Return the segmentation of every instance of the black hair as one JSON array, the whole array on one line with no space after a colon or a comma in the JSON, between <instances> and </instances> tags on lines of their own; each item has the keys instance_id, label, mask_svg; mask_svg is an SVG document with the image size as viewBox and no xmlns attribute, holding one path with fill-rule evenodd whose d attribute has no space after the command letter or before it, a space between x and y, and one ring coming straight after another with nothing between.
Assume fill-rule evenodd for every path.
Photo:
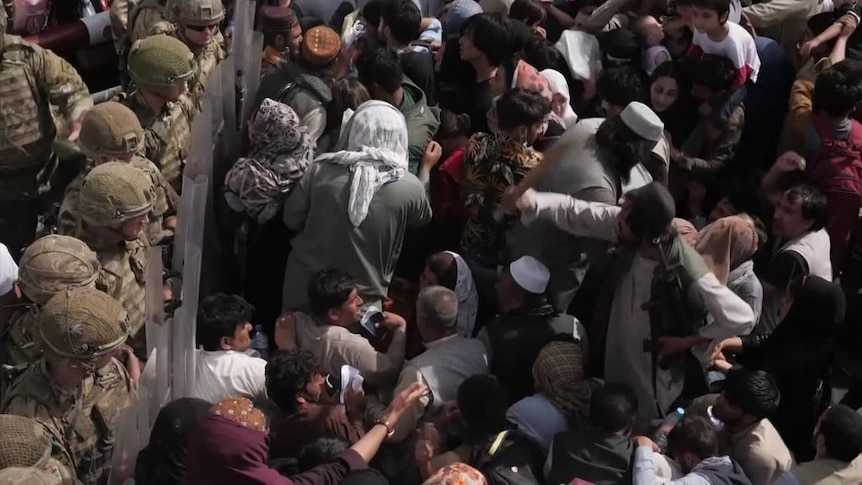
<instances>
[{"instance_id":1,"label":"black hair","mask_svg":"<svg viewBox=\"0 0 862 485\"><path fill-rule=\"evenodd\" d=\"M519 20L525 23L526 25L531 26L543 23L547 17L544 8L533 0L514 0L510 7L508 17L512 19Z\"/></svg>"},{"instance_id":2,"label":"black hair","mask_svg":"<svg viewBox=\"0 0 862 485\"><path fill-rule=\"evenodd\" d=\"M638 411L638 405L637 398L630 386L616 383L607 383L592 391L589 420L594 427L606 431L618 433L626 430L632 427Z\"/></svg>"},{"instance_id":3,"label":"black hair","mask_svg":"<svg viewBox=\"0 0 862 485\"><path fill-rule=\"evenodd\" d=\"M459 136L469 137L471 133L471 122L470 117L467 113L456 114L449 110L443 109L440 113L440 125L435 136L436 141L443 140Z\"/></svg>"},{"instance_id":4,"label":"black hair","mask_svg":"<svg viewBox=\"0 0 862 485\"><path fill-rule=\"evenodd\" d=\"M547 41L537 37L531 37L523 47L521 56L523 60L534 67L539 71L550 69L566 72L569 70L560 51Z\"/></svg>"},{"instance_id":5,"label":"black hair","mask_svg":"<svg viewBox=\"0 0 862 485\"><path fill-rule=\"evenodd\" d=\"M281 409L290 413L296 412L296 397L305 387L312 378L314 374L319 372L319 368L312 353L306 350L295 349L274 354L267 363L265 368L266 386L267 396Z\"/></svg>"},{"instance_id":6,"label":"black hair","mask_svg":"<svg viewBox=\"0 0 862 485\"><path fill-rule=\"evenodd\" d=\"M847 463L851 462L862 453L862 417L853 409L845 405L839 404L830 409L820 424L819 433L823 436L827 457Z\"/></svg>"},{"instance_id":7,"label":"black hair","mask_svg":"<svg viewBox=\"0 0 862 485\"><path fill-rule=\"evenodd\" d=\"M459 386L456 399L460 414L468 428L468 439L473 438L477 440L481 440L506 428L506 413L508 409L508 398L505 390L495 377L488 375L475 375L464 380Z\"/></svg>"},{"instance_id":8,"label":"black hair","mask_svg":"<svg viewBox=\"0 0 862 485\"><path fill-rule=\"evenodd\" d=\"M669 77L677 81L679 96L683 96L690 91L690 80L685 69L676 61L667 61L656 67L649 79L649 87L660 78L665 77Z\"/></svg>"},{"instance_id":9,"label":"black hair","mask_svg":"<svg viewBox=\"0 0 862 485\"><path fill-rule=\"evenodd\" d=\"M640 69L641 65L642 51L641 45L635 33L628 29L615 29L600 35L599 42L602 54L602 63L605 68L622 65L630 65Z\"/></svg>"},{"instance_id":10,"label":"black hair","mask_svg":"<svg viewBox=\"0 0 862 485\"><path fill-rule=\"evenodd\" d=\"M383 7L383 0L371 0L362 8L361 15L366 22L375 29L379 28ZM292 2L294 5L296 2Z\"/></svg>"},{"instance_id":11,"label":"black hair","mask_svg":"<svg viewBox=\"0 0 862 485\"><path fill-rule=\"evenodd\" d=\"M355 111L359 105L371 99L365 86L356 78L347 76L340 79L334 80L330 86L332 99L327 106L327 129L335 129L341 126L343 113L349 108Z\"/></svg>"},{"instance_id":12,"label":"black hair","mask_svg":"<svg viewBox=\"0 0 862 485\"><path fill-rule=\"evenodd\" d=\"M490 65L495 67L500 65L505 57L509 54L509 45L508 30L502 18L497 15L484 13L486 14L474 15L466 20L462 26L461 35L471 35L472 42L477 49L486 56Z\"/></svg>"},{"instance_id":13,"label":"black hair","mask_svg":"<svg viewBox=\"0 0 862 485\"><path fill-rule=\"evenodd\" d=\"M729 404L738 407L746 414L762 419L771 416L778 407L781 398L777 383L771 375L764 371L746 369L738 366L729 370L726 377L722 393Z\"/></svg>"},{"instance_id":14,"label":"black hair","mask_svg":"<svg viewBox=\"0 0 862 485\"><path fill-rule=\"evenodd\" d=\"M358 78L366 87L370 88L372 84L376 84L387 93L393 93L402 86L403 76L403 71L400 58L398 54L395 50L380 47L363 54L358 60L356 64Z\"/></svg>"},{"instance_id":15,"label":"black hair","mask_svg":"<svg viewBox=\"0 0 862 485\"><path fill-rule=\"evenodd\" d=\"M825 227L829 215L826 196L816 188L805 183L792 186L784 193L788 200L793 203L800 200L800 208L803 219L812 221L810 231L817 231Z\"/></svg>"},{"instance_id":16,"label":"black hair","mask_svg":"<svg viewBox=\"0 0 862 485\"><path fill-rule=\"evenodd\" d=\"M421 24L422 18L421 13L412 0L384 0L380 14L381 19L389 29L392 36L399 44L406 45L412 42L418 38L421 32Z\"/></svg>"},{"instance_id":17,"label":"black hair","mask_svg":"<svg viewBox=\"0 0 862 485\"><path fill-rule=\"evenodd\" d=\"M633 101L645 102L646 98L646 91L643 78L640 70L632 66L624 65L603 70L599 76L597 83L597 87L600 98L612 105L623 108Z\"/></svg>"},{"instance_id":18,"label":"black hair","mask_svg":"<svg viewBox=\"0 0 862 485\"><path fill-rule=\"evenodd\" d=\"M339 308L347 301L351 293L356 289L356 285L353 279L346 273L342 271L333 269L325 269L317 272L311 277L308 288L308 296L311 313L313 317L323 317L330 310Z\"/></svg>"},{"instance_id":19,"label":"black hair","mask_svg":"<svg viewBox=\"0 0 862 485\"><path fill-rule=\"evenodd\" d=\"M438 284L454 291L457 283L457 262L453 255L443 252L439 252L429 257L426 264L437 279Z\"/></svg>"},{"instance_id":20,"label":"black hair","mask_svg":"<svg viewBox=\"0 0 862 485\"><path fill-rule=\"evenodd\" d=\"M862 63L851 60L844 60L824 70L817 76L812 95L813 111L822 112L831 117L836 118L847 117L862 100Z\"/></svg>"},{"instance_id":21,"label":"black hair","mask_svg":"<svg viewBox=\"0 0 862 485\"><path fill-rule=\"evenodd\" d=\"M504 131L510 131L520 126L531 126L537 123L543 122L551 111L550 102L540 94L526 89L515 88L504 93L496 102L497 119L499 128Z\"/></svg>"},{"instance_id":22,"label":"black hair","mask_svg":"<svg viewBox=\"0 0 862 485\"><path fill-rule=\"evenodd\" d=\"M682 453L689 452L702 459L718 456L718 439L716 431L708 419L698 416L687 416L669 432L667 438L667 448L671 455L678 458Z\"/></svg>"},{"instance_id":23,"label":"black hair","mask_svg":"<svg viewBox=\"0 0 862 485\"><path fill-rule=\"evenodd\" d=\"M731 2L730 0L693 0L690 4L697 8L705 9L715 11L719 18L720 17L729 14Z\"/></svg>"},{"instance_id":24,"label":"black hair","mask_svg":"<svg viewBox=\"0 0 862 485\"><path fill-rule=\"evenodd\" d=\"M615 168L624 182L628 181L631 169L641 161L645 154L643 139L624 123L619 115L607 118L603 121L596 132L595 137L596 144L614 155L613 159Z\"/></svg>"},{"instance_id":25,"label":"black hair","mask_svg":"<svg viewBox=\"0 0 862 485\"><path fill-rule=\"evenodd\" d=\"M702 58L694 62L692 69L691 80L692 84L703 86L708 88L715 92L727 90L731 88L736 78L737 70L732 61L727 56L712 54L704 54Z\"/></svg>"},{"instance_id":26,"label":"black hair","mask_svg":"<svg viewBox=\"0 0 862 485\"><path fill-rule=\"evenodd\" d=\"M196 343L207 351L215 351L220 350L220 342L223 337L233 338L238 326L250 322L254 313L254 307L239 295L227 294L215 294L205 298L200 302L197 314L196 329Z\"/></svg>"},{"instance_id":27,"label":"black hair","mask_svg":"<svg viewBox=\"0 0 862 485\"><path fill-rule=\"evenodd\" d=\"M338 455L343 452L349 447L349 443L337 438L318 438L304 446L300 451L297 458L300 471L307 471L331 461Z\"/></svg>"}]
</instances>

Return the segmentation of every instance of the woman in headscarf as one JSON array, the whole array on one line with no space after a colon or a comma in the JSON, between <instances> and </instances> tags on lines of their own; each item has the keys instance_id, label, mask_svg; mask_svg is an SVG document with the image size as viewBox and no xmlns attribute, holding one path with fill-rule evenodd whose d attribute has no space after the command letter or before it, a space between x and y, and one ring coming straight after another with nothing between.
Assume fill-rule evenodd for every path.
<instances>
[{"instance_id":1,"label":"woman in headscarf","mask_svg":"<svg viewBox=\"0 0 862 485\"><path fill-rule=\"evenodd\" d=\"M487 485L487 481L480 471L470 466L463 463L455 463L442 468L424 482L423 485Z\"/></svg>"},{"instance_id":2,"label":"woman in headscarf","mask_svg":"<svg viewBox=\"0 0 862 485\"><path fill-rule=\"evenodd\" d=\"M580 342L554 341L542 348L533 365L533 378L535 383L536 393L517 402L509 408L506 418L524 432L533 437L545 454L549 451L553 438L556 434L584 424L588 418L591 393L590 388L584 377L583 352Z\"/></svg>"},{"instance_id":3,"label":"woman in headscarf","mask_svg":"<svg viewBox=\"0 0 862 485\"><path fill-rule=\"evenodd\" d=\"M149 444L139 453L135 468L135 483L139 485L178 485L182 483L186 470L186 459L189 437L199 422L209 411L211 403L197 398L181 398L168 403L159 413L150 436Z\"/></svg>"},{"instance_id":4,"label":"woman in headscarf","mask_svg":"<svg viewBox=\"0 0 862 485\"><path fill-rule=\"evenodd\" d=\"M284 199L302 176L313 159L314 153L314 143L302 127L298 116L293 109L282 103L266 98L248 123L249 135L251 147L248 156L241 159L228 171L225 182L225 195L228 205L237 212L244 213L251 217L259 223L263 223L273 218L283 203Z\"/></svg>"},{"instance_id":5,"label":"woman in headscarf","mask_svg":"<svg viewBox=\"0 0 862 485\"><path fill-rule=\"evenodd\" d=\"M397 422L406 408L428 391L425 386L414 385L397 395L382 417L357 443L338 455L330 462L289 478L281 475L267 464L269 445L265 415L248 399L240 397L223 400L211 407L208 414L202 418L189 440L187 470L184 484L189 485L337 485L351 471L365 469L386 437L390 428L387 423Z\"/></svg>"},{"instance_id":6,"label":"woman in headscarf","mask_svg":"<svg viewBox=\"0 0 862 485\"><path fill-rule=\"evenodd\" d=\"M722 218L705 227L701 232L695 247L720 282L725 285L751 307L755 317L755 323L759 320L762 307L763 295L762 285L754 272L753 258L760 244L754 222L749 216L743 214Z\"/></svg>"},{"instance_id":7,"label":"woman in headscarf","mask_svg":"<svg viewBox=\"0 0 862 485\"><path fill-rule=\"evenodd\" d=\"M248 122L250 149L247 157L239 159L226 175L224 189L226 202L232 209L243 216L236 234L236 245L241 253L240 258L245 264L245 293L255 308L255 321L272 322L281 314L279 286L284 279L284 270L293 233L283 226L280 215L285 200L313 161L315 144L300 123L300 119L293 109L282 103L266 98ZM271 325L265 325L265 330L272 335Z\"/></svg>"},{"instance_id":8,"label":"woman in headscarf","mask_svg":"<svg viewBox=\"0 0 862 485\"><path fill-rule=\"evenodd\" d=\"M406 121L398 109L387 103L379 101L368 101L360 106L348 122L335 152L321 155L309 169L285 204L284 223L288 228L301 231L292 241L293 250L288 258L283 297L283 308L290 310L308 310L307 285L312 274L325 268L339 268L352 276L364 301L379 307L386 296L407 228L430 223L431 211L424 187L407 169L408 149Z\"/></svg>"},{"instance_id":9,"label":"woman in headscarf","mask_svg":"<svg viewBox=\"0 0 862 485\"><path fill-rule=\"evenodd\" d=\"M738 353L737 359L745 366L769 372L777 381L782 396L776 414L770 418L798 462L810 461L815 454L811 438L818 417L829 400L828 375L834 361L835 334L844 321L846 307L845 296L840 286L819 277L809 276L790 282L780 309L781 323L771 335L752 335L727 339L718 344L713 353L716 368L722 370L730 368L725 354Z\"/></svg>"},{"instance_id":10,"label":"woman in headscarf","mask_svg":"<svg viewBox=\"0 0 862 485\"><path fill-rule=\"evenodd\" d=\"M555 116L559 118L564 128L568 129L578 121L578 117L571 106L569 86L563 74L552 69L541 70L541 75L548 81L552 96L552 111Z\"/></svg>"},{"instance_id":11,"label":"woman in headscarf","mask_svg":"<svg viewBox=\"0 0 862 485\"><path fill-rule=\"evenodd\" d=\"M439 285L454 291L458 299L457 333L466 338L472 338L476 333L475 327L478 308L478 298L474 282L469 267L462 257L456 253L449 251L444 251L431 256L419 278L419 289Z\"/></svg>"}]
</instances>

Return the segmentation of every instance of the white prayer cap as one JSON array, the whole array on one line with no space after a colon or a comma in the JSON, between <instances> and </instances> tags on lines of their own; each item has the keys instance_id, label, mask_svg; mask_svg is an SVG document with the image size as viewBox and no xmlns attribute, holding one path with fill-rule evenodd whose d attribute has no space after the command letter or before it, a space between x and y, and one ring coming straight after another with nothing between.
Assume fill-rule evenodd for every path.
<instances>
[{"instance_id":1,"label":"white prayer cap","mask_svg":"<svg viewBox=\"0 0 862 485\"><path fill-rule=\"evenodd\" d=\"M542 294L546 291L550 276L548 268L542 263L533 257L529 256L524 256L512 263L509 268L511 276L518 285L526 291L535 294Z\"/></svg>"},{"instance_id":2,"label":"white prayer cap","mask_svg":"<svg viewBox=\"0 0 862 485\"><path fill-rule=\"evenodd\" d=\"M656 143L662 137L664 129L664 124L655 112L646 105L640 102L630 102L620 114L622 120L626 126L643 139Z\"/></svg>"}]
</instances>

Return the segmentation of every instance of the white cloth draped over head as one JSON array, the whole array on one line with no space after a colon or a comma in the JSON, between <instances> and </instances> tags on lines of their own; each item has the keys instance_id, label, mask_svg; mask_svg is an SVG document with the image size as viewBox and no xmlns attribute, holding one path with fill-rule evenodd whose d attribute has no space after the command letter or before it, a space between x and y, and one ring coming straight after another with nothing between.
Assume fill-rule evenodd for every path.
<instances>
[{"instance_id":1,"label":"white cloth draped over head","mask_svg":"<svg viewBox=\"0 0 862 485\"><path fill-rule=\"evenodd\" d=\"M602 68L601 61L601 53L598 41L595 36L585 32L570 30L565 30L555 46L562 54L574 79L582 81L587 81L590 77L598 75Z\"/></svg>"},{"instance_id":2,"label":"white cloth draped over head","mask_svg":"<svg viewBox=\"0 0 862 485\"><path fill-rule=\"evenodd\" d=\"M578 117L571 105L570 92L568 84L563 74L553 69L547 69L539 72L548 82L553 95L559 94L565 98L566 102L562 118L566 129L577 123Z\"/></svg>"},{"instance_id":3,"label":"white cloth draped over head","mask_svg":"<svg viewBox=\"0 0 862 485\"><path fill-rule=\"evenodd\" d=\"M456 263L456 283L454 291L458 300L457 333L461 336L467 338L472 338L478 309L478 297L477 293L471 272L465 260L459 254L449 251L444 252L452 256Z\"/></svg>"},{"instance_id":4,"label":"white cloth draped over head","mask_svg":"<svg viewBox=\"0 0 862 485\"><path fill-rule=\"evenodd\" d=\"M359 106L345 127L338 142L337 151L319 156L315 161L331 163L349 168L351 172L351 181L348 208L348 213L351 223L357 228L366 218L372 198L383 185L400 179L408 172L408 136L405 118L397 108L385 102L373 100L366 102Z\"/></svg>"}]
</instances>

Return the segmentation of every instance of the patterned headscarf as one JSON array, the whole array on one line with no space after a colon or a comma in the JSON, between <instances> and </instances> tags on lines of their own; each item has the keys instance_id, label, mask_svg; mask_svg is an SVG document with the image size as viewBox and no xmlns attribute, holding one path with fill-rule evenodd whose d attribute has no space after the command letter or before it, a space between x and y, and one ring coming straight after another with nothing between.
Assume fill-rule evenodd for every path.
<instances>
[{"instance_id":1,"label":"patterned headscarf","mask_svg":"<svg viewBox=\"0 0 862 485\"><path fill-rule=\"evenodd\" d=\"M422 484L424 485L487 485L487 481L480 471L463 463L454 463L443 468L438 471Z\"/></svg>"},{"instance_id":2,"label":"patterned headscarf","mask_svg":"<svg viewBox=\"0 0 862 485\"><path fill-rule=\"evenodd\" d=\"M536 391L549 399L563 414L571 425L579 425L585 422L589 415L589 407L591 395L589 386L584 379L584 369L582 361L582 350L581 345L573 342L551 342L542 348L534 363L532 371Z\"/></svg>"},{"instance_id":3,"label":"patterned headscarf","mask_svg":"<svg viewBox=\"0 0 862 485\"><path fill-rule=\"evenodd\" d=\"M704 260L721 283L726 285L730 272L741 264L751 259L757 250L758 238L753 221L749 217L736 215L722 218L710 224L701 231L699 239L695 249L703 256Z\"/></svg>"},{"instance_id":4,"label":"patterned headscarf","mask_svg":"<svg viewBox=\"0 0 862 485\"><path fill-rule=\"evenodd\" d=\"M349 168L352 173L348 210L350 221L357 228L367 215L372 198L382 186L400 179L407 173L408 163L408 134L405 118L398 109L386 102L371 100L359 106L344 129L338 143L339 151L319 156L316 161L331 163Z\"/></svg>"},{"instance_id":5,"label":"patterned headscarf","mask_svg":"<svg viewBox=\"0 0 862 485\"><path fill-rule=\"evenodd\" d=\"M266 97L249 123L249 135L251 143L251 149L248 157L240 159L228 172L225 183L225 195L228 205L236 211L246 213L262 223L272 218L277 212L283 201L294 185L303 175L313 159L315 144L301 125L299 117L291 107Z\"/></svg>"},{"instance_id":6,"label":"patterned headscarf","mask_svg":"<svg viewBox=\"0 0 862 485\"><path fill-rule=\"evenodd\" d=\"M243 397L236 397L223 400L214 405L210 410L210 414L220 416L236 423L248 429L258 431L263 433L267 433L266 419L264 415L259 409L255 408L251 400Z\"/></svg>"}]
</instances>

